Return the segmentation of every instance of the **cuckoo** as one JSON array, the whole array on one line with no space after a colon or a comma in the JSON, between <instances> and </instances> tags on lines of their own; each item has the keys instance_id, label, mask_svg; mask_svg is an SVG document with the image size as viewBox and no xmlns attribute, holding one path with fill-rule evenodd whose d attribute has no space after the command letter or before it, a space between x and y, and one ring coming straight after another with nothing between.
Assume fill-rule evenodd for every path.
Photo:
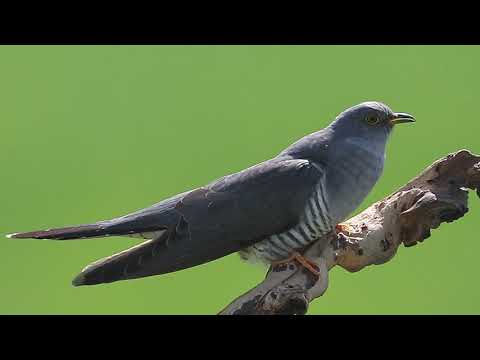
<instances>
[{"instance_id":1,"label":"cuckoo","mask_svg":"<svg viewBox=\"0 0 480 360\"><path fill-rule=\"evenodd\" d=\"M327 233L342 230L342 221L359 206L374 186L383 171L387 140L396 124L416 121L411 115L393 111L383 103L370 101L356 105L343 111L325 128L301 138L274 157L239 172L225 176L206 185L171 197L144 209L116 218L90 224L6 235L11 238L26 238L64 240L119 236L139 237L145 241L128 249L90 264L73 280L73 286L90 285L144 277L168 273L199 265L236 252L244 259L258 261L268 264L275 264L296 259L314 274L318 269L300 254L304 249Z\"/></svg>"}]
</instances>

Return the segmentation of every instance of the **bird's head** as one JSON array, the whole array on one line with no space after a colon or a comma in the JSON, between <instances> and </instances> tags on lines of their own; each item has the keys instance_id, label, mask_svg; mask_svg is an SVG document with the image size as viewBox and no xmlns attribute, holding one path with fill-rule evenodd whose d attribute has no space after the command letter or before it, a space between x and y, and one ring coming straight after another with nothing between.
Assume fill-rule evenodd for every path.
<instances>
[{"instance_id":1,"label":"bird's head","mask_svg":"<svg viewBox=\"0 0 480 360\"><path fill-rule=\"evenodd\" d=\"M411 114L394 112L386 105L379 102L369 101L354 106L344 111L336 117L335 121L331 125L332 127L339 136L360 138L373 141L375 140L386 142L390 133L395 125L400 123L415 122L414 118Z\"/></svg>"}]
</instances>

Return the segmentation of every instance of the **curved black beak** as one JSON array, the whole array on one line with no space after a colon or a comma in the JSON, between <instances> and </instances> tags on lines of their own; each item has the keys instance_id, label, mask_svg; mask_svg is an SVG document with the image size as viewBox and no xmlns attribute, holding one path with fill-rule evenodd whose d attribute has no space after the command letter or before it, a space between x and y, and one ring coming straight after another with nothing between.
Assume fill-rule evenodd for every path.
<instances>
[{"instance_id":1,"label":"curved black beak","mask_svg":"<svg viewBox=\"0 0 480 360\"><path fill-rule=\"evenodd\" d=\"M391 124L394 125L401 123L414 122L416 121L414 117L411 115L407 113L402 113L398 112L400 113L395 113L393 118L390 121Z\"/></svg>"}]
</instances>

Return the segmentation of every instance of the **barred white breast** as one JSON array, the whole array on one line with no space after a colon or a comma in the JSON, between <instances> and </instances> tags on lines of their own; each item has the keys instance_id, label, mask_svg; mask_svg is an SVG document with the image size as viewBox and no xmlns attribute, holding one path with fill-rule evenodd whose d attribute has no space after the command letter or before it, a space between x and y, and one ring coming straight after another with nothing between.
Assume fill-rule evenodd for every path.
<instances>
[{"instance_id":1,"label":"barred white breast","mask_svg":"<svg viewBox=\"0 0 480 360\"><path fill-rule=\"evenodd\" d=\"M282 233L274 234L259 242L239 252L242 259L252 262L260 261L267 264L276 261L282 260L288 258L293 251L302 249L323 235L333 230L335 224L330 217L328 199L325 189L325 176L323 175L320 179L306 204L298 224L294 227Z\"/></svg>"}]
</instances>

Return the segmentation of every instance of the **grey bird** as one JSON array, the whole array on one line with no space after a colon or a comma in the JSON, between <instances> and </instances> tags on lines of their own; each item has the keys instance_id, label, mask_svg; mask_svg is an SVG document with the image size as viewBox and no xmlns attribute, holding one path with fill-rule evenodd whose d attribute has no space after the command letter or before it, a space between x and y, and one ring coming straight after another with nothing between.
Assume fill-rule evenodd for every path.
<instances>
[{"instance_id":1,"label":"grey bird","mask_svg":"<svg viewBox=\"0 0 480 360\"><path fill-rule=\"evenodd\" d=\"M246 259L258 259L268 264L285 261L325 234L331 231L359 206L380 177L384 166L386 144L395 124L416 121L408 113L395 113L386 105L379 102L364 102L341 112L327 128L301 138L273 158L234 174L225 176L205 186L179 194L146 208L124 216L91 224L22 233L9 234L9 238L27 238L64 240L116 236L135 236L147 240L138 245L90 264L73 280L73 286L90 285L144 277L168 273L199 265L236 252ZM302 262L302 256L294 256L308 268L308 262Z\"/></svg>"}]
</instances>

